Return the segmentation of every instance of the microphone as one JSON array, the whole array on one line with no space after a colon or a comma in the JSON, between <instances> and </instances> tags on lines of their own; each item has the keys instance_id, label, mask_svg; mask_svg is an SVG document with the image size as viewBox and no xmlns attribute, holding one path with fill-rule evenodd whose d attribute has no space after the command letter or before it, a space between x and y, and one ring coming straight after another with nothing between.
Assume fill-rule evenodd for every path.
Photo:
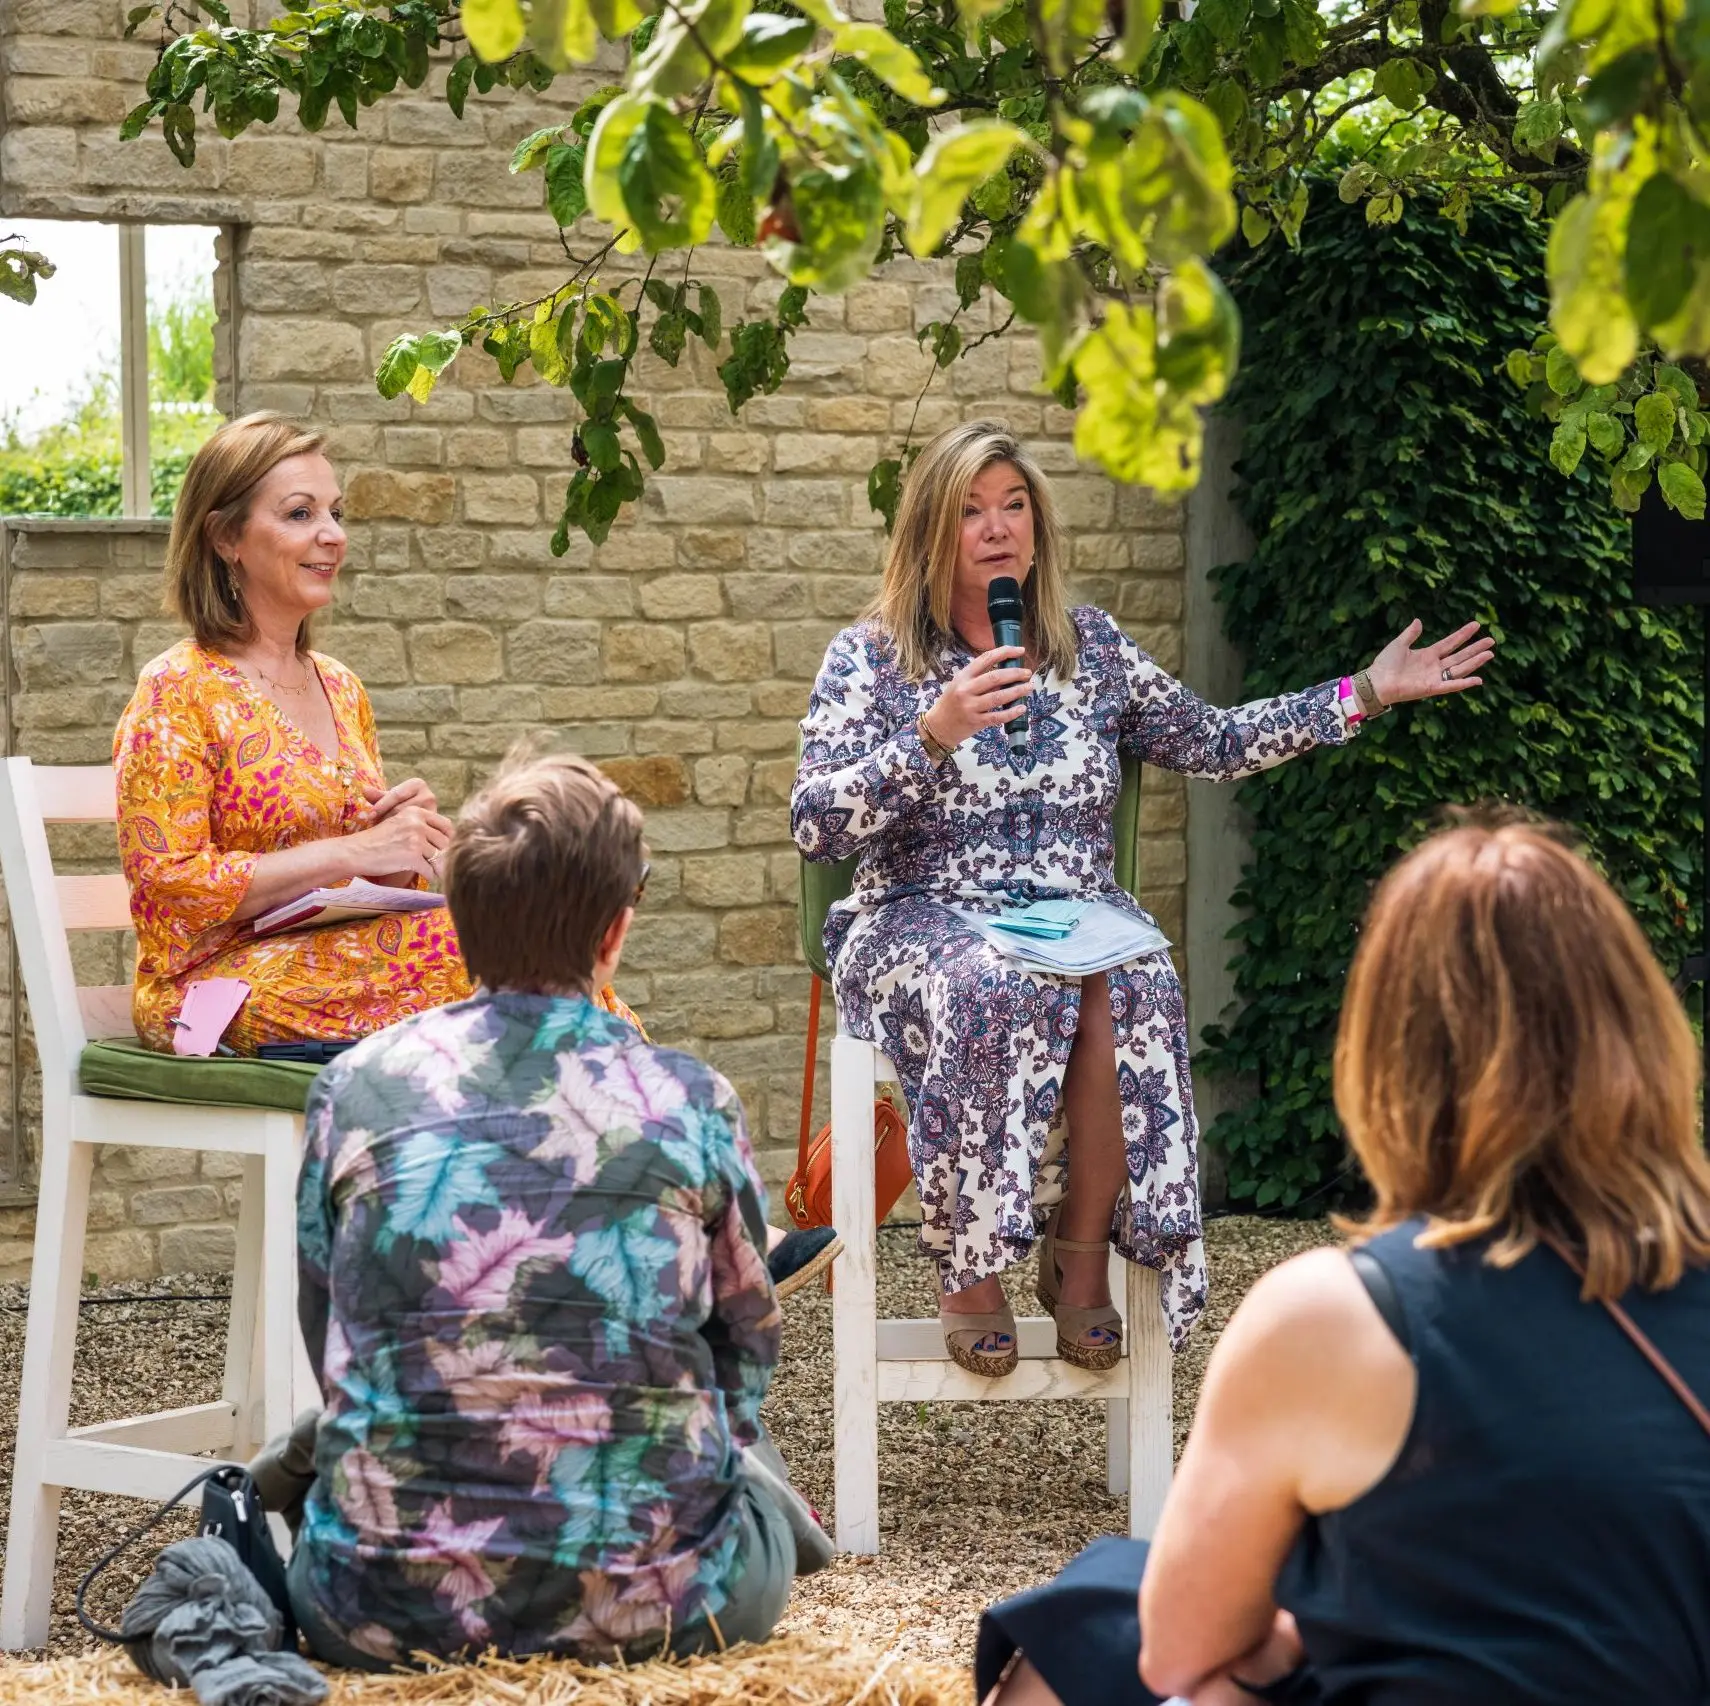
<instances>
[{"instance_id":1,"label":"microphone","mask_svg":"<svg viewBox=\"0 0 1710 1706\"><path fill-rule=\"evenodd\" d=\"M989 583L987 601L995 647L1022 646L1024 611L1020 586L1013 577L999 576ZM1029 731L1026 703L1023 699L1020 714L1004 726L1010 753L1020 753L1028 745Z\"/></svg>"}]
</instances>

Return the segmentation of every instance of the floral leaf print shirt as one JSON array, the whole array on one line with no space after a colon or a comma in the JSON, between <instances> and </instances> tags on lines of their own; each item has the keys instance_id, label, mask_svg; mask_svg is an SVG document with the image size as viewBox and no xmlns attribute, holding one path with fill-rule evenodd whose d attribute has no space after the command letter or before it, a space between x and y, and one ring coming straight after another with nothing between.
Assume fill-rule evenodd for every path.
<instances>
[{"instance_id":1,"label":"floral leaf print shirt","mask_svg":"<svg viewBox=\"0 0 1710 1706\"><path fill-rule=\"evenodd\" d=\"M310 1096L298 1200L300 1318L326 1403L302 1534L316 1606L349 1642L380 1659L484 1649L637 1656L721 1610L736 1548L738 1452L757 1438L759 1407L779 1355L780 1316L766 1266L765 1208L739 1104L728 1082L694 1057L650 1044L626 1021L585 999L498 992L419 1015L359 1044L321 1074Z\"/></svg>"}]
</instances>

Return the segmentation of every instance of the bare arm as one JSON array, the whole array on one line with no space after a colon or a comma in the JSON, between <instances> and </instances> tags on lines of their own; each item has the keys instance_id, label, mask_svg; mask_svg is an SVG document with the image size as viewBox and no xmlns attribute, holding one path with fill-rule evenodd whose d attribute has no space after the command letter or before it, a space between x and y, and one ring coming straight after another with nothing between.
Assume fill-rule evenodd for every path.
<instances>
[{"instance_id":1,"label":"bare arm","mask_svg":"<svg viewBox=\"0 0 1710 1706\"><path fill-rule=\"evenodd\" d=\"M1384 1477L1405 1440L1417 1389L1413 1364L1384 1324L1343 1251L1323 1249L1301 1256L1264 1276L1240 1306L1212 1356L1194 1425L1153 1541L1141 1594L1142 1674L1148 1686L1160 1695L1195 1695L1269 1640L1278 1622L1272 1584L1307 1515L1346 1507Z\"/></svg>"},{"instance_id":2,"label":"bare arm","mask_svg":"<svg viewBox=\"0 0 1710 1706\"><path fill-rule=\"evenodd\" d=\"M317 887L344 883L361 873L357 835L332 837L257 856L250 883L232 917L237 922L248 921Z\"/></svg>"}]
</instances>

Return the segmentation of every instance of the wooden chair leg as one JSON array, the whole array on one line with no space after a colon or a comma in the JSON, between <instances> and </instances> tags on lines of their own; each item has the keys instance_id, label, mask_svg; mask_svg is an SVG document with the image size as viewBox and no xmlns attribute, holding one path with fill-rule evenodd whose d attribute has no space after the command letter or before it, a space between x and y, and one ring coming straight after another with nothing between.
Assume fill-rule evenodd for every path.
<instances>
[{"instance_id":1,"label":"wooden chair leg","mask_svg":"<svg viewBox=\"0 0 1710 1706\"><path fill-rule=\"evenodd\" d=\"M263 1207L266 1189L264 1157L243 1157L242 1195L236 1232L236 1248L222 1395L236 1407L231 1455L245 1461L261 1447L261 1392L256 1382L258 1335L261 1308L263 1255Z\"/></svg>"},{"instance_id":2,"label":"wooden chair leg","mask_svg":"<svg viewBox=\"0 0 1710 1706\"><path fill-rule=\"evenodd\" d=\"M833 1293L835 1530L839 1551L871 1555L879 1551L875 1157L875 1052L871 1044L839 1034L831 1048L832 1184L833 1218L844 1245Z\"/></svg>"},{"instance_id":3,"label":"wooden chair leg","mask_svg":"<svg viewBox=\"0 0 1710 1706\"><path fill-rule=\"evenodd\" d=\"M1127 1287L1129 1466L1130 1534L1137 1538L1150 1537L1155 1527L1173 1474L1172 1359L1160 1298L1158 1273L1137 1264L1128 1264Z\"/></svg>"},{"instance_id":4,"label":"wooden chair leg","mask_svg":"<svg viewBox=\"0 0 1710 1706\"><path fill-rule=\"evenodd\" d=\"M47 1447L67 1432L93 1148L54 1136L52 1113L44 1121L44 1137L17 1429L3 1588L0 1592L0 1649L13 1650L42 1646L48 1638L62 1489L43 1480Z\"/></svg>"}]
</instances>

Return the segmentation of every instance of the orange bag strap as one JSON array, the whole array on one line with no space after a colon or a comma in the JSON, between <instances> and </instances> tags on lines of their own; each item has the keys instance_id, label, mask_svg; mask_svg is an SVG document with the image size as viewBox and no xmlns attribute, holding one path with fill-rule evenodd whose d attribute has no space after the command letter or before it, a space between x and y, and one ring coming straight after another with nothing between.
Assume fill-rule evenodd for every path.
<instances>
[{"instance_id":1,"label":"orange bag strap","mask_svg":"<svg viewBox=\"0 0 1710 1706\"><path fill-rule=\"evenodd\" d=\"M804 1086L799 1129L797 1175L805 1180L811 1131L811 1122L817 1060L817 1049L822 997L822 982L817 974L812 978L804 1070Z\"/></svg>"}]
</instances>

